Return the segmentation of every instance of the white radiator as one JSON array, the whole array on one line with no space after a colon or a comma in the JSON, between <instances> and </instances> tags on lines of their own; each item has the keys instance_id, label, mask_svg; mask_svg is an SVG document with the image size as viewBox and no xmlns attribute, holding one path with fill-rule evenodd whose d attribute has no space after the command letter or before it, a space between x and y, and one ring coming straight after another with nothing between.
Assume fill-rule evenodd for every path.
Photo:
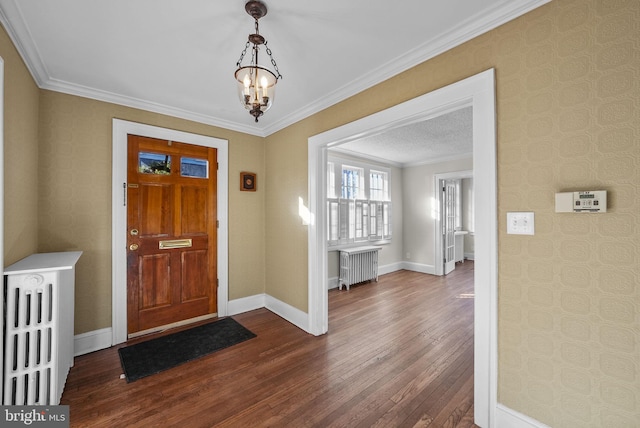
<instances>
[{"instance_id":1,"label":"white radiator","mask_svg":"<svg viewBox=\"0 0 640 428\"><path fill-rule=\"evenodd\" d=\"M35 254L14 264L5 269L3 324L4 324L3 357L3 369L2 373L3 389L2 404L7 405L54 405L59 404L69 370L73 363L74 310L75 264L82 253L77 252Z\"/></svg>"},{"instance_id":2,"label":"white radiator","mask_svg":"<svg viewBox=\"0 0 640 428\"><path fill-rule=\"evenodd\" d=\"M340 250L340 266L339 289L341 290L344 284L349 291L350 285L372 280L378 281L378 251L383 247L368 246Z\"/></svg>"}]
</instances>

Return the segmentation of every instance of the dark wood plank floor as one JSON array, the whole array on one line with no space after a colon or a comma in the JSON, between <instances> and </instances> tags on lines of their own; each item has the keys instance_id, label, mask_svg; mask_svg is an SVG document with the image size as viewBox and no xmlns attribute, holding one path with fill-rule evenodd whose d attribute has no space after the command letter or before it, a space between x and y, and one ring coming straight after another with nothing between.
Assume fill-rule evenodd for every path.
<instances>
[{"instance_id":1,"label":"dark wood plank floor","mask_svg":"<svg viewBox=\"0 0 640 428\"><path fill-rule=\"evenodd\" d=\"M427 427L474 427L473 420L473 297L473 262L466 261L445 278L404 271L381 276L379 281L355 286L349 291L329 291L329 333L320 337L311 336L263 308L233 317L256 334L256 338L170 370L130 383L120 378L122 371L116 347L78 357L69 375L61 404L70 405L71 427Z\"/></svg>"}]
</instances>

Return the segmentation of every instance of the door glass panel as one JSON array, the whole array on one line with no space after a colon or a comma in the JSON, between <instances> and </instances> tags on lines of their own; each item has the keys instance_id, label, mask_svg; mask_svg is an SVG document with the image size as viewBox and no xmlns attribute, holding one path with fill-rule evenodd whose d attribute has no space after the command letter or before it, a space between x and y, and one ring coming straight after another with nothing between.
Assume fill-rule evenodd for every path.
<instances>
[{"instance_id":1,"label":"door glass panel","mask_svg":"<svg viewBox=\"0 0 640 428\"><path fill-rule=\"evenodd\" d=\"M171 168L171 156L169 155L153 153L140 152L139 157L138 172L145 174L151 174L166 175L170 174Z\"/></svg>"},{"instance_id":2,"label":"door glass panel","mask_svg":"<svg viewBox=\"0 0 640 428\"><path fill-rule=\"evenodd\" d=\"M208 160L183 157L181 159L181 175L187 177L208 178Z\"/></svg>"}]
</instances>

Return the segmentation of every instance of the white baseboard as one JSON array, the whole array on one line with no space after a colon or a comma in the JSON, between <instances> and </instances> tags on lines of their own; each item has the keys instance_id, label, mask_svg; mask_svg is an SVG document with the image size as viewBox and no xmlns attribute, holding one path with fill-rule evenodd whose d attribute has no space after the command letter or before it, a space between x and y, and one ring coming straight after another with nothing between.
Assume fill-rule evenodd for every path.
<instances>
[{"instance_id":1,"label":"white baseboard","mask_svg":"<svg viewBox=\"0 0 640 428\"><path fill-rule=\"evenodd\" d=\"M550 428L550 427L538 421L511 409L501 404L497 404L496 409L496 419L495 427L500 428Z\"/></svg>"},{"instance_id":2,"label":"white baseboard","mask_svg":"<svg viewBox=\"0 0 640 428\"><path fill-rule=\"evenodd\" d=\"M229 316L251 311L256 309L265 308L295 325L303 330L308 331L308 314L266 294L260 294L243 298L232 300L228 302L228 312ZM80 356L92 352L108 348L112 346L112 328L106 328L77 335L74 338L74 356Z\"/></svg>"},{"instance_id":3,"label":"white baseboard","mask_svg":"<svg viewBox=\"0 0 640 428\"><path fill-rule=\"evenodd\" d=\"M475 258L475 257L474 253L464 253L464 258L468 260L474 260Z\"/></svg>"},{"instance_id":4,"label":"white baseboard","mask_svg":"<svg viewBox=\"0 0 640 428\"><path fill-rule=\"evenodd\" d=\"M403 269L403 263L401 262L397 262L395 263L394 263L382 266L379 266L378 271L378 275L382 275L394 272Z\"/></svg>"},{"instance_id":5,"label":"white baseboard","mask_svg":"<svg viewBox=\"0 0 640 428\"><path fill-rule=\"evenodd\" d=\"M262 308L265 308L295 325L303 330L308 331L308 314L267 294L256 295L234 300L228 302L228 309L229 315L234 315Z\"/></svg>"},{"instance_id":6,"label":"white baseboard","mask_svg":"<svg viewBox=\"0 0 640 428\"><path fill-rule=\"evenodd\" d=\"M251 311L257 309L264 308L266 301L266 294L257 294L259 295L250 296L242 298L228 301L227 310L229 316L234 315L242 313Z\"/></svg>"},{"instance_id":7,"label":"white baseboard","mask_svg":"<svg viewBox=\"0 0 640 428\"><path fill-rule=\"evenodd\" d=\"M262 308L265 308L295 325L305 331L309 332L308 325L309 319L308 314L273 297L266 294L255 295L228 301L227 311L230 316ZM74 355L77 356L108 348L112 346L112 328L103 329L76 335L74 339ZM379 267L379 274L381 275L404 269L433 274L433 266L404 262L399 262ZM329 289L338 288L338 278L329 278L328 285Z\"/></svg>"},{"instance_id":8,"label":"white baseboard","mask_svg":"<svg viewBox=\"0 0 640 428\"><path fill-rule=\"evenodd\" d=\"M328 278L328 288L329 290L333 289L338 288L339 284L339 277Z\"/></svg>"},{"instance_id":9,"label":"white baseboard","mask_svg":"<svg viewBox=\"0 0 640 428\"><path fill-rule=\"evenodd\" d=\"M298 309L269 295L266 295L266 303L265 308L288 321L306 332L310 332L309 323L309 314Z\"/></svg>"},{"instance_id":10,"label":"white baseboard","mask_svg":"<svg viewBox=\"0 0 640 428\"><path fill-rule=\"evenodd\" d=\"M392 273L401 270L407 270L430 274L434 274L435 270L434 266L415 263L405 262L396 262L378 267L378 274L381 275ZM339 277L333 277L328 279L328 290L338 288L339 284Z\"/></svg>"},{"instance_id":11,"label":"white baseboard","mask_svg":"<svg viewBox=\"0 0 640 428\"><path fill-rule=\"evenodd\" d=\"M435 275L435 268L433 265L429 265L423 264L404 261L404 262L401 263L403 269L423 273L434 275Z\"/></svg>"},{"instance_id":12,"label":"white baseboard","mask_svg":"<svg viewBox=\"0 0 640 428\"><path fill-rule=\"evenodd\" d=\"M111 327L80 334L74 336L74 356L84 355L92 352L111 347L113 336Z\"/></svg>"},{"instance_id":13,"label":"white baseboard","mask_svg":"<svg viewBox=\"0 0 640 428\"><path fill-rule=\"evenodd\" d=\"M394 263L382 266L379 266L378 271L378 275L382 275L394 272L403 269L402 262ZM339 287L339 277L328 278L328 290L334 289Z\"/></svg>"}]
</instances>

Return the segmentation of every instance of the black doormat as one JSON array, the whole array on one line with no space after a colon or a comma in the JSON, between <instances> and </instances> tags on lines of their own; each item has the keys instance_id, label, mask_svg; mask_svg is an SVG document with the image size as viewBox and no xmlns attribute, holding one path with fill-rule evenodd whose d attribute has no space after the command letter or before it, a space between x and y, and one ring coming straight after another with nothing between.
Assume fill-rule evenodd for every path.
<instances>
[{"instance_id":1,"label":"black doormat","mask_svg":"<svg viewBox=\"0 0 640 428\"><path fill-rule=\"evenodd\" d=\"M119 349L120 359L127 381L132 382L139 379L171 368L255 337L256 335L231 318L225 318L217 321Z\"/></svg>"}]
</instances>

